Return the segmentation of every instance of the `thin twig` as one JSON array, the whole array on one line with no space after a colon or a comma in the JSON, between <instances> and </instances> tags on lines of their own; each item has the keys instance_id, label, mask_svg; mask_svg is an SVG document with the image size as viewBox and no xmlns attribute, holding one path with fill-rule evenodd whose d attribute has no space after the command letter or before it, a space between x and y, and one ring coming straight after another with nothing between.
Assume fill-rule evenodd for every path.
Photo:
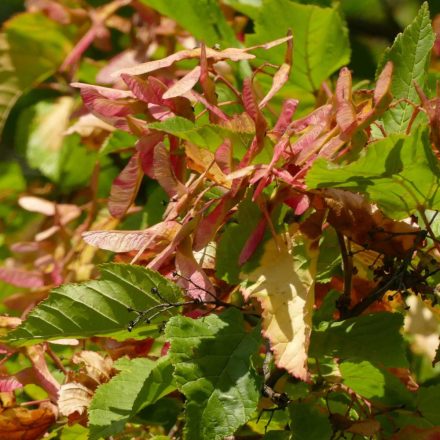
<instances>
[{"instance_id":1,"label":"thin twig","mask_svg":"<svg viewBox=\"0 0 440 440\"><path fill-rule=\"evenodd\" d=\"M352 284L353 264L352 259L347 249L344 236L339 232L337 232L338 241L340 246L343 265L344 275L344 286L343 295L339 298L338 303L338 309L340 312L342 320L344 319L349 310L351 303L351 288Z\"/></svg>"}]
</instances>

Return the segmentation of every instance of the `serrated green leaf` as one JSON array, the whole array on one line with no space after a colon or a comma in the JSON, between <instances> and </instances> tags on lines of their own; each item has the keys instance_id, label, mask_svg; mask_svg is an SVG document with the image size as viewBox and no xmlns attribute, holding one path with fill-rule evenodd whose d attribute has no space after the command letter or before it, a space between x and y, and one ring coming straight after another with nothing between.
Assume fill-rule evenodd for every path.
<instances>
[{"instance_id":1,"label":"serrated green leaf","mask_svg":"<svg viewBox=\"0 0 440 440\"><path fill-rule=\"evenodd\" d=\"M366 360L361 362L344 362L340 363L339 368L343 379L343 383L360 395L369 400L379 402L388 406L392 406L405 405L406 408L410 407L413 403L415 395L409 391L397 377L385 370L375 366Z\"/></svg>"},{"instance_id":2,"label":"serrated green leaf","mask_svg":"<svg viewBox=\"0 0 440 440\"><path fill-rule=\"evenodd\" d=\"M440 405L440 385L435 385L428 387L421 387L418 391L417 403L416 404L417 408L424 418L436 426L440 426L440 415L439 411Z\"/></svg>"},{"instance_id":3,"label":"serrated green leaf","mask_svg":"<svg viewBox=\"0 0 440 440\"><path fill-rule=\"evenodd\" d=\"M405 351L404 341L400 331L403 324L403 317L396 313L380 312L336 322L332 322L327 325L321 325L319 329L312 332L311 342L309 352L309 357L316 357L331 356L340 358L344 360L360 361L367 360L373 363L387 367L408 367Z\"/></svg>"},{"instance_id":4,"label":"serrated green leaf","mask_svg":"<svg viewBox=\"0 0 440 440\"><path fill-rule=\"evenodd\" d=\"M67 28L39 13L26 13L15 16L5 24L4 33L0 34L0 133L11 109L19 97L32 87L41 82L54 73L72 48L72 44L66 33Z\"/></svg>"},{"instance_id":5,"label":"serrated green leaf","mask_svg":"<svg viewBox=\"0 0 440 440\"><path fill-rule=\"evenodd\" d=\"M183 2L180 0L141 0L141 2L157 10L162 14L170 17L177 21L180 25L189 31L198 39L211 46L216 44L223 43L227 45L237 45L237 41L231 28L228 24L219 6L218 0L186 0Z\"/></svg>"},{"instance_id":6,"label":"serrated green leaf","mask_svg":"<svg viewBox=\"0 0 440 440\"><path fill-rule=\"evenodd\" d=\"M98 387L89 408L89 418L90 440L97 440L102 437L107 437L122 432L127 422L143 407L154 403L163 396L171 392L175 389L172 376L173 369L168 358L163 358L156 362L146 358L136 358L128 361L116 363L115 368L121 368L121 372L115 376L108 382Z\"/></svg>"},{"instance_id":7,"label":"serrated green leaf","mask_svg":"<svg viewBox=\"0 0 440 440\"><path fill-rule=\"evenodd\" d=\"M157 287L165 300L175 302L183 297L179 287L156 272L143 267L124 264L114 264L110 263L101 266L101 280L95 280L79 284L67 284L53 290L47 299L34 308L23 323L8 335L9 342L16 345L34 344L44 340L62 338L79 338L100 335L109 335L126 339L134 336L127 331L128 324L136 316L126 309L130 307L136 310L145 310L164 302L158 296L151 292L151 287ZM172 308L158 315L153 321L153 329L159 323L177 313L179 308ZM139 325L138 332L142 335L143 327Z\"/></svg>"},{"instance_id":8,"label":"serrated green leaf","mask_svg":"<svg viewBox=\"0 0 440 440\"><path fill-rule=\"evenodd\" d=\"M332 437L333 431L327 415L319 410L317 406L310 403L303 402L300 402L289 405L289 410L291 417L290 429L291 431L291 440L328 440Z\"/></svg>"},{"instance_id":9,"label":"serrated green leaf","mask_svg":"<svg viewBox=\"0 0 440 440\"><path fill-rule=\"evenodd\" d=\"M196 320L180 316L172 318L166 327L165 334L171 343L170 356L175 368L175 377L178 388L187 397L185 434L187 439L212 440L221 440L225 437L232 434L251 417L256 408L260 395L260 387L259 378L251 364L251 357L257 350L260 344L259 328L250 333L245 332L242 314L233 308L219 315L212 315Z\"/></svg>"},{"instance_id":10,"label":"serrated green leaf","mask_svg":"<svg viewBox=\"0 0 440 440\"><path fill-rule=\"evenodd\" d=\"M420 87L424 87L431 52L435 39L435 35L432 29L430 15L427 1L421 7L418 14L412 23L400 34L396 38L391 48L386 51L378 67L377 72L380 73L386 62L392 61L394 66L391 90L394 99L403 99L418 103L418 96L414 85L415 81ZM400 102L395 108L390 109L384 114L383 121L385 130L388 134L395 133L405 133L407 129L414 107L408 102Z\"/></svg>"},{"instance_id":11,"label":"serrated green leaf","mask_svg":"<svg viewBox=\"0 0 440 440\"><path fill-rule=\"evenodd\" d=\"M294 52L291 82L301 89L311 92L318 90L322 82L338 69L349 62L350 52L347 28L337 9L323 8L313 5L303 5L287 0L265 0L255 21L255 34L249 36L246 40L248 45L263 43L285 36L289 28L292 30L294 39ZM263 60L278 64L283 64L285 48L278 47L264 53Z\"/></svg>"},{"instance_id":12,"label":"serrated green leaf","mask_svg":"<svg viewBox=\"0 0 440 440\"><path fill-rule=\"evenodd\" d=\"M419 128L410 136L395 134L370 144L358 160L347 165L338 166L322 159L316 161L307 175L306 180L308 188L342 188L366 194L372 202L377 203L382 210L391 218L400 219L407 217L419 209L440 209L440 166L432 151L427 132Z\"/></svg>"}]
</instances>

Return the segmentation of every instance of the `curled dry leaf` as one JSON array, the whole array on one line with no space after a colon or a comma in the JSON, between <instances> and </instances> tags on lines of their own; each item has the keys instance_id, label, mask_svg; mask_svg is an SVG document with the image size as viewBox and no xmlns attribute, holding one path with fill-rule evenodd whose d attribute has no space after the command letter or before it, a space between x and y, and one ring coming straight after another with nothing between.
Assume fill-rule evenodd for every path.
<instances>
[{"instance_id":1,"label":"curled dry leaf","mask_svg":"<svg viewBox=\"0 0 440 440\"><path fill-rule=\"evenodd\" d=\"M33 410L22 407L7 408L0 409L0 438L10 440L34 440L39 439L56 420L56 416L52 407L53 406L42 406L38 409Z\"/></svg>"},{"instance_id":2,"label":"curled dry leaf","mask_svg":"<svg viewBox=\"0 0 440 440\"><path fill-rule=\"evenodd\" d=\"M88 351L84 350L73 355L72 361L76 364L82 366L88 376L94 381L98 384L106 382L110 379L113 369L113 362L111 358L107 356L104 359L100 354L93 351Z\"/></svg>"},{"instance_id":3,"label":"curled dry leaf","mask_svg":"<svg viewBox=\"0 0 440 440\"><path fill-rule=\"evenodd\" d=\"M419 229L405 222L393 220L387 217L375 206L367 202L361 195L338 189L324 189L321 194L324 200L325 205L329 209L328 220L335 229L355 242L366 248L388 255L402 258L413 248L418 236Z\"/></svg>"},{"instance_id":4,"label":"curled dry leaf","mask_svg":"<svg viewBox=\"0 0 440 440\"><path fill-rule=\"evenodd\" d=\"M278 236L267 241L258 268L249 273L241 273L239 277L253 283L243 291L246 299L255 298L261 303L263 320L263 335L269 340L274 356L276 365L287 370L292 375L302 380L309 380L309 374L307 368L308 350L312 326L312 316L314 301L314 280L318 255L318 250L315 242L310 240L298 231L292 230L290 235Z\"/></svg>"},{"instance_id":5,"label":"curled dry leaf","mask_svg":"<svg viewBox=\"0 0 440 440\"><path fill-rule=\"evenodd\" d=\"M80 383L75 382L71 382L62 385L59 392L58 404L60 413L61 414L68 417L75 413L81 415L85 413L90 404L94 393L88 388Z\"/></svg>"}]
</instances>

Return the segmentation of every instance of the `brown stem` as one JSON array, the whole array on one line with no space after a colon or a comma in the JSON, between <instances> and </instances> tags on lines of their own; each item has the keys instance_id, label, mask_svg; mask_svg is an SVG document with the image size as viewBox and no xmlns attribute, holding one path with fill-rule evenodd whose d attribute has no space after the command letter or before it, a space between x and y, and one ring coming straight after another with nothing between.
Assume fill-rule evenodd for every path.
<instances>
[{"instance_id":1,"label":"brown stem","mask_svg":"<svg viewBox=\"0 0 440 440\"><path fill-rule=\"evenodd\" d=\"M338 309L340 312L342 319L345 319L347 313L348 313L351 303L351 292L352 280L353 266L352 259L347 250L344 236L339 232L337 232L338 241L340 246L343 265L344 275L344 286L343 295L339 298L338 303Z\"/></svg>"},{"instance_id":2,"label":"brown stem","mask_svg":"<svg viewBox=\"0 0 440 440\"><path fill-rule=\"evenodd\" d=\"M420 214L425 224L426 231L427 231L429 236L433 241L434 245L439 252L440 252L440 243L438 239L436 237L431 227L431 225L423 209L419 209L418 211Z\"/></svg>"},{"instance_id":3,"label":"brown stem","mask_svg":"<svg viewBox=\"0 0 440 440\"><path fill-rule=\"evenodd\" d=\"M47 343L46 350L46 351L49 356L53 361L59 370L63 372L66 376L68 373L68 372L66 368L64 366L61 361L55 353Z\"/></svg>"}]
</instances>

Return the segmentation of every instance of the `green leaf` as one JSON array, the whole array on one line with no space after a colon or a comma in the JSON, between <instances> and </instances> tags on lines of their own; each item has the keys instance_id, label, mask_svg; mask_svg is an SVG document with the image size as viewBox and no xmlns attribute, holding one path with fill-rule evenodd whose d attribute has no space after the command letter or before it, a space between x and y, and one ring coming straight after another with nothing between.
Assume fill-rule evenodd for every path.
<instances>
[{"instance_id":1,"label":"green leaf","mask_svg":"<svg viewBox=\"0 0 440 440\"><path fill-rule=\"evenodd\" d=\"M0 133L11 109L19 97L24 93L53 74L73 47L66 33L69 29L39 13L26 13L15 16L5 24L4 33L0 34Z\"/></svg>"},{"instance_id":2,"label":"green leaf","mask_svg":"<svg viewBox=\"0 0 440 440\"><path fill-rule=\"evenodd\" d=\"M339 272L340 274L341 262L340 248L337 237L336 231L332 229L325 229L323 232L319 247L320 251L318 259L316 281L320 283L325 283L330 282L333 276Z\"/></svg>"},{"instance_id":3,"label":"green leaf","mask_svg":"<svg viewBox=\"0 0 440 440\"><path fill-rule=\"evenodd\" d=\"M57 183L64 189L87 184L92 172L97 154L92 151L88 151L86 147L82 145L80 136L76 134L65 136L65 132L69 124L70 116L75 104L74 98L64 96L54 100L41 101L23 111L20 116L17 126L16 149L25 155L29 166L38 170L45 176Z\"/></svg>"},{"instance_id":4,"label":"green leaf","mask_svg":"<svg viewBox=\"0 0 440 440\"><path fill-rule=\"evenodd\" d=\"M410 392L397 377L385 370L377 367L366 360L361 362L342 362L339 366L343 381L343 383L360 395L370 400L379 402L388 406L394 406L403 405L407 408L413 405L415 395Z\"/></svg>"},{"instance_id":5,"label":"green leaf","mask_svg":"<svg viewBox=\"0 0 440 440\"><path fill-rule=\"evenodd\" d=\"M304 402L300 402L289 405L289 410L291 417L291 422L290 427L292 440L328 440L332 437L333 431L330 422L326 413L320 411L317 405Z\"/></svg>"},{"instance_id":6,"label":"green leaf","mask_svg":"<svg viewBox=\"0 0 440 440\"><path fill-rule=\"evenodd\" d=\"M350 52L347 28L337 9L323 8L313 5L303 5L287 0L265 0L255 21L255 34L249 36L246 40L248 45L258 44L277 39L286 35L289 28L292 30L294 39L294 52L291 82L301 89L311 92L318 90L322 82L338 69L348 63L350 58ZM285 47L277 47L263 53L258 51L254 52L262 54L261 59L268 62L283 64Z\"/></svg>"},{"instance_id":7,"label":"green leaf","mask_svg":"<svg viewBox=\"0 0 440 440\"><path fill-rule=\"evenodd\" d=\"M232 29L228 24L220 8L217 0L186 0L183 2L180 0L141 0L141 2L157 10L162 14L171 17L198 39L211 46L221 43L228 45L236 46L237 42Z\"/></svg>"},{"instance_id":8,"label":"green leaf","mask_svg":"<svg viewBox=\"0 0 440 440\"><path fill-rule=\"evenodd\" d=\"M216 271L217 277L231 284L236 284L240 282L239 276L241 268L238 262L240 254L244 246L250 235L256 227L261 217L261 212L256 204L251 202L249 199L245 199L239 206L236 218L237 222L229 222L218 243L216 254Z\"/></svg>"},{"instance_id":9,"label":"green leaf","mask_svg":"<svg viewBox=\"0 0 440 440\"><path fill-rule=\"evenodd\" d=\"M79 424L76 424L71 426L65 425L62 431L60 436L60 440L88 440L89 438L89 430L85 427Z\"/></svg>"},{"instance_id":10,"label":"green leaf","mask_svg":"<svg viewBox=\"0 0 440 440\"><path fill-rule=\"evenodd\" d=\"M149 124L149 128L168 133L199 146L207 149L213 152L224 142L225 138L229 138L232 141L234 158L241 159L244 155L255 133L243 132L235 132L219 125L208 124L198 126L189 120L181 117L177 117L169 118L161 122L157 122Z\"/></svg>"},{"instance_id":11,"label":"green leaf","mask_svg":"<svg viewBox=\"0 0 440 440\"><path fill-rule=\"evenodd\" d=\"M136 310L143 310L164 303L157 295L151 292L151 287L157 287L162 297L166 300L172 302L178 301L182 294L180 288L156 272L143 267L124 264L109 264L101 265L101 280L94 280L79 284L67 284L54 289L46 300L42 302L30 313L22 324L8 335L9 342L17 345L34 344L43 340L76 337L87 337L99 335L110 335L121 338L133 337L134 331L131 335L127 330L128 325L135 315L126 309L130 307ZM152 321L156 325L179 311L177 307L160 314ZM143 330L140 325L137 332L141 334Z\"/></svg>"},{"instance_id":12,"label":"green leaf","mask_svg":"<svg viewBox=\"0 0 440 440\"><path fill-rule=\"evenodd\" d=\"M143 407L154 403L163 396L171 392L175 389L172 376L173 369L168 358L162 358L156 362L146 358L137 358L116 363L114 368L121 368L121 372L115 376L108 382L98 388L89 407L89 418L90 440L97 440L102 437L107 437L122 432L127 422Z\"/></svg>"},{"instance_id":13,"label":"green leaf","mask_svg":"<svg viewBox=\"0 0 440 440\"><path fill-rule=\"evenodd\" d=\"M256 408L260 395L260 385L259 378L251 364L251 356L255 354L260 344L259 328L250 333L245 332L242 314L233 308L218 316L213 314L197 320L179 316L172 318L164 331L171 344L170 355L175 368L175 377L179 390L187 397L185 434L187 439L212 440L221 440L226 436L233 434L235 430L249 420Z\"/></svg>"},{"instance_id":14,"label":"green leaf","mask_svg":"<svg viewBox=\"0 0 440 440\"><path fill-rule=\"evenodd\" d=\"M26 188L26 182L22 173L20 166L15 162L0 162L0 199L24 191Z\"/></svg>"},{"instance_id":15,"label":"green leaf","mask_svg":"<svg viewBox=\"0 0 440 440\"><path fill-rule=\"evenodd\" d=\"M389 216L396 219L401 219L406 217L420 209L440 209L440 168L437 160L432 151L427 132L419 128L413 134L408 136L395 134L375 142L369 145L358 160L347 165L339 166L321 159L316 161L307 175L306 180L308 188L320 188L333 187L342 188L367 194L370 200L378 204L383 211Z\"/></svg>"},{"instance_id":16,"label":"green leaf","mask_svg":"<svg viewBox=\"0 0 440 440\"><path fill-rule=\"evenodd\" d=\"M440 385L435 385L428 387L422 387L418 390L418 394L416 406L424 418L431 422L435 426L440 426L440 415L439 411L440 403Z\"/></svg>"},{"instance_id":17,"label":"green leaf","mask_svg":"<svg viewBox=\"0 0 440 440\"><path fill-rule=\"evenodd\" d=\"M110 134L104 142L101 147L99 153L102 156L119 151L120 150L128 148L133 148L138 138L130 133L117 129Z\"/></svg>"},{"instance_id":18,"label":"green leaf","mask_svg":"<svg viewBox=\"0 0 440 440\"><path fill-rule=\"evenodd\" d=\"M378 67L377 72L380 73L386 62L393 61L394 68L391 90L394 99L403 99L415 102L419 101L417 93L414 86L415 81L422 89L425 84L426 76L430 57L430 53L435 40L435 35L432 29L430 15L427 1L421 7L418 14L412 23L400 34L396 38L391 48L386 51ZM408 102L401 102L394 108L387 111L383 118L383 122L385 130L388 134L395 133L405 133L407 129L414 107Z\"/></svg>"},{"instance_id":19,"label":"green leaf","mask_svg":"<svg viewBox=\"0 0 440 440\"><path fill-rule=\"evenodd\" d=\"M224 0L224 3L230 6L240 12L246 15L254 20L256 19L258 15L259 9L262 5L262 0Z\"/></svg>"},{"instance_id":20,"label":"green leaf","mask_svg":"<svg viewBox=\"0 0 440 440\"><path fill-rule=\"evenodd\" d=\"M183 403L179 400L175 398L171 398L164 397L155 403L144 408L142 411L138 412L133 420L134 423L139 423L145 425L161 425L165 431L171 430L176 423L183 410ZM170 437L166 437L167 440Z\"/></svg>"},{"instance_id":21,"label":"green leaf","mask_svg":"<svg viewBox=\"0 0 440 440\"><path fill-rule=\"evenodd\" d=\"M380 312L336 322L332 322L327 325L321 324L320 328L312 333L309 356L314 357L330 356L355 361L369 360L373 363L389 367L408 367L405 351L404 341L400 331L403 324L403 317L396 313Z\"/></svg>"}]
</instances>

